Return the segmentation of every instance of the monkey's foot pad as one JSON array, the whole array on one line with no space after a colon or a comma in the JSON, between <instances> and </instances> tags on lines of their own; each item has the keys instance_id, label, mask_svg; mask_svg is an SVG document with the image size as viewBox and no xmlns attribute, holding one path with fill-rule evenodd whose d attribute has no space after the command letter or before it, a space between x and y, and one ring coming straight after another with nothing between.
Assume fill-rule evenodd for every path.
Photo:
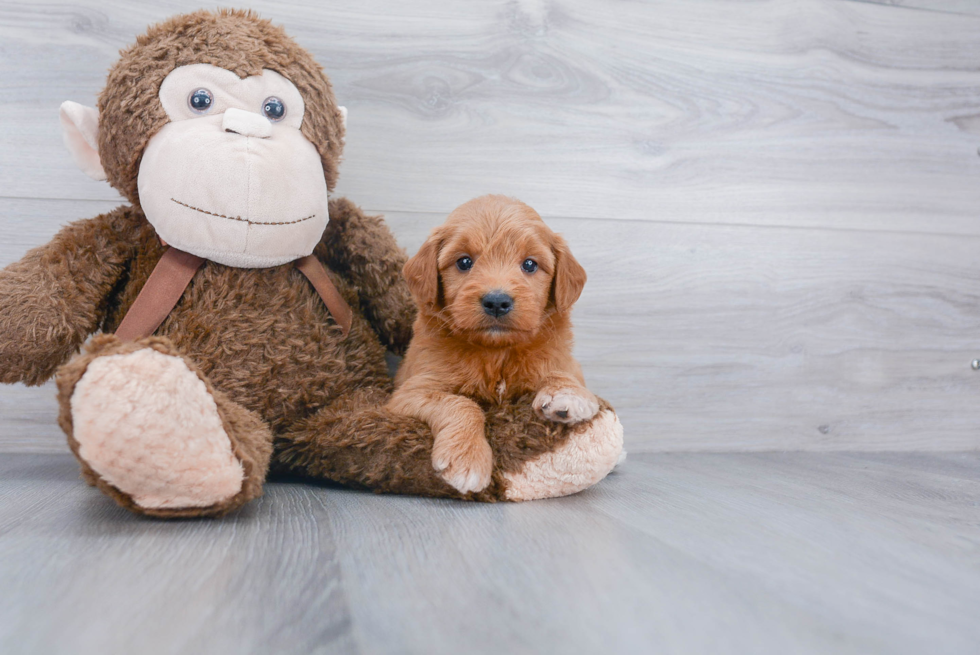
<instances>
[{"instance_id":1,"label":"monkey's foot pad","mask_svg":"<svg viewBox=\"0 0 980 655\"><path fill-rule=\"evenodd\" d=\"M561 447L525 464L518 474L504 473L508 483L507 500L520 501L569 495L590 487L604 478L621 460L625 453L623 449L623 427L614 411L607 409L599 413L593 420L578 427Z\"/></svg>"},{"instance_id":2,"label":"monkey's foot pad","mask_svg":"<svg viewBox=\"0 0 980 655\"><path fill-rule=\"evenodd\" d=\"M128 354L100 356L90 363L71 395L71 414L80 457L103 479L132 498L137 505L149 509L207 507L232 497L241 490L244 476L242 465L234 455L215 402L204 383L181 359L146 348Z\"/></svg>"}]
</instances>

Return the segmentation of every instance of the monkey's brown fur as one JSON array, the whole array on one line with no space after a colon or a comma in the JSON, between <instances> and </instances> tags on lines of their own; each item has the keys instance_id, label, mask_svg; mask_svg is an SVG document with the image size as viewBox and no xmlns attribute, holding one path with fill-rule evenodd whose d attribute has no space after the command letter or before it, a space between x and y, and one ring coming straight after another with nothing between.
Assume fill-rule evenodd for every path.
<instances>
[{"instance_id":1,"label":"monkey's brown fur","mask_svg":"<svg viewBox=\"0 0 980 655\"><path fill-rule=\"evenodd\" d=\"M100 98L100 157L110 183L133 203L105 214L65 226L51 241L0 272L0 382L37 385L48 379L95 333L102 332L58 373L60 421L77 456L70 406L73 390L94 358L148 348L180 358L206 385L246 476L240 494L208 508L147 510L97 475L80 457L84 477L130 510L157 516L222 515L259 495L268 470L334 481L377 491L460 497L431 466L432 434L424 423L395 415L382 408L392 389L384 357L386 348L399 353L406 349L416 311L400 272L407 259L380 217L367 216L346 199L330 200L330 221L315 251L355 313L351 332L344 338L311 285L292 265L246 270L206 261L155 336L127 344L111 336L166 249L140 209L136 187L140 159L147 142L168 120L158 100L159 84L175 66L206 62L247 77L268 67L291 80L301 92L307 107L301 131L320 153L328 188L334 188L344 132L329 82L311 56L278 28L246 11L219 11L179 16L153 27L122 53ZM495 451L494 483L472 499L503 500L506 484L501 474L520 471L524 463L555 448L569 438L567 428L534 417L529 398L486 407L489 439Z\"/></svg>"}]
</instances>

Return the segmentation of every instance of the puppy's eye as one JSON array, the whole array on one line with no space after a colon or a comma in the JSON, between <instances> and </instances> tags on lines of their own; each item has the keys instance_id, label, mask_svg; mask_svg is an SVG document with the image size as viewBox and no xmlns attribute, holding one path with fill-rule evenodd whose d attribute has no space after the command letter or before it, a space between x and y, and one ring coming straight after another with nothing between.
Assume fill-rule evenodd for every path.
<instances>
[{"instance_id":1,"label":"puppy's eye","mask_svg":"<svg viewBox=\"0 0 980 655\"><path fill-rule=\"evenodd\" d=\"M459 270L464 272L469 270L473 265L473 260L467 256L463 256L456 261L456 265Z\"/></svg>"},{"instance_id":2,"label":"puppy's eye","mask_svg":"<svg viewBox=\"0 0 980 655\"><path fill-rule=\"evenodd\" d=\"M529 273L534 273L538 269L538 265L533 259L527 258L529 259L524 260L521 267L524 272Z\"/></svg>"},{"instance_id":3,"label":"puppy's eye","mask_svg":"<svg viewBox=\"0 0 980 655\"><path fill-rule=\"evenodd\" d=\"M202 114L207 112L211 107L213 103L213 94L207 89L203 88L199 88L191 92L188 98L188 103L190 107L194 112Z\"/></svg>"}]
</instances>

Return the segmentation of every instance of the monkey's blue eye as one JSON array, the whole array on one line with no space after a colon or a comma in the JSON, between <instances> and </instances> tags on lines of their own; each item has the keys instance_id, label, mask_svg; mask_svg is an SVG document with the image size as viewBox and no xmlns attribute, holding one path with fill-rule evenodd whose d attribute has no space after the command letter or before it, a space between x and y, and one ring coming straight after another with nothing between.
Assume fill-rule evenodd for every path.
<instances>
[{"instance_id":1,"label":"monkey's blue eye","mask_svg":"<svg viewBox=\"0 0 980 655\"><path fill-rule=\"evenodd\" d=\"M213 96L209 90L204 88L200 88L193 91L188 98L188 103L191 109L198 113L206 113L211 107L213 103Z\"/></svg>"},{"instance_id":2,"label":"monkey's blue eye","mask_svg":"<svg viewBox=\"0 0 980 655\"><path fill-rule=\"evenodd\" d=\"M279 121L284 117L286 110L284 103L278 97L268 97L263 103L262 111L264 115L272 121Z\"/></svg>"},{"instance_id":3,"label":"monkey's blue eye","mask_svg":"<svg viewBox=\"0 0 980 655\"><path fill-rule=\"evenodd\" d=\"M522 269L527 273L534 273L538 268L538 264L532 259L528 258L522 262Z\"/></svg>"},{"instance_id":4,"label":"monkey's blue eye","mask_svg":"<svg viewBox=\"0 0 980 655\"><path fill-rule=\"evenodd\" d=\"M472 268L473 264L473 260L467 256L463 256L456 261L456 265L459 270L464 272Z\"/></svg>"}]
</instances>

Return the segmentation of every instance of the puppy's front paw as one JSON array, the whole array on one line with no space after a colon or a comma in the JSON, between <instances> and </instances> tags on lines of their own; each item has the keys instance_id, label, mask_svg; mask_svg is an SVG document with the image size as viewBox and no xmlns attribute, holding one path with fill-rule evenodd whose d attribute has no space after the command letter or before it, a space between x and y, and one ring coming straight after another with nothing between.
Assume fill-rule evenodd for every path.
<instances>
[{"instance_id":1,"label":"puppy's front paw","mask_svg":"<svg viewBox=\"0 0 980 655\"><path fill-rule=\"evenodd\" d=\"M555 390L544 389L538 393L533 403L534 410L542 417L548 420L568 424L573 424L591 419L598 413L599 405L595 396L586 389L563 388Z\"/></svg>"},{"instance_id":2,"label":"puppy's front paw","mask_svg":"<svg viewBox=\"0 0 980 655\"><path fill-rule=\"evenodd\" d=\"M478 492L490 485L493 462L491 449L483 433L475 434L449 433L444 432L436 436L433 448L432 462L435 469L445 481L462 493Z\"/></svg>"}]
</instances>

